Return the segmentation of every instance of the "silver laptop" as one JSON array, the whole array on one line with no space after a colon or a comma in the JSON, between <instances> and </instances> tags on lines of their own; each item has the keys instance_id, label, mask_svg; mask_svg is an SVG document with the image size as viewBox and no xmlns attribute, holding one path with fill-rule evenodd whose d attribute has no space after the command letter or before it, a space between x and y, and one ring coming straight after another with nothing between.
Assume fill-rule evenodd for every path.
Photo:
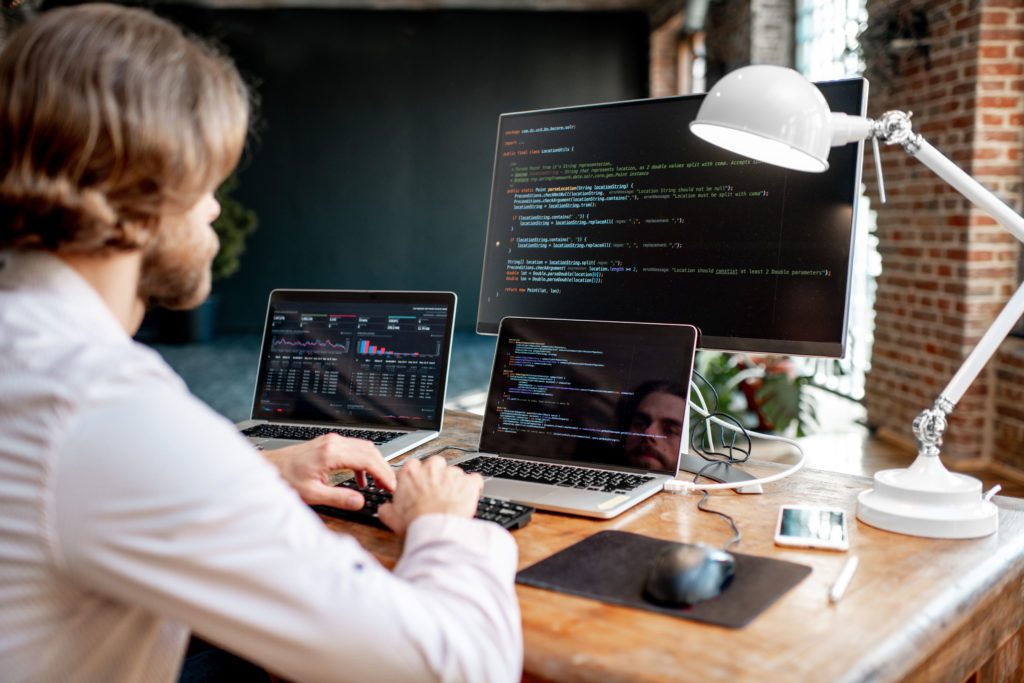
<instances>
[{"instance_id":1,"label":"silver laptop","mask_svg":"<svg viewBox=\"0 0 1024 683\"><path fill-rule=\"evenodd\" d=\"M507 317L501 323L478 451L452 461L467 471L480 472L485 478L484 495L530 504L537 508L599 518L611 518L662 490L664 482L676 476L688 426L688 395L698 333L694 326Z\"/></svg>"},{"instance_id":2,"label":"silver laptop","mask_svg":"<svg viewBox=\"0 0 1024 683\"><path fill-rule=\"evenodd\" d=\"M335 290L274 290L270 295L251 417L236 426L259 448L266 450L292 445L330 432L373 441L388 460L437 437L441 430L456 301L454 292L351 291Z\"/></svg>"}]
</instances>

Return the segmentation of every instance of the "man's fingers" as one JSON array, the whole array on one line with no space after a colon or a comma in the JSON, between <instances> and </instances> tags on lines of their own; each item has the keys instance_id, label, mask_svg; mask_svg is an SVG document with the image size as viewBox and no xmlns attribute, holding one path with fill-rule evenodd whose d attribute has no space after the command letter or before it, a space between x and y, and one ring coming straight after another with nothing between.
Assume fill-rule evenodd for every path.
<instances>
[{"instance_id":1,"label":"man's fingers","mask_svg":"<svg viewBox=\"0 0 1024 683\"><path fill-rule=\"evenodd\" d=\"M363 495L356 491L341 486L333 487L322 484L315 492L311 494L306 502L314 504L324 505L347 510L359 510L364 506L365 502Z\"/></svg>"},{"instance_id":2,"label":"man's fingers","mask_svg":"<svg viewBox=\"0 0 1024 683\"><path fill-rule=\"evenodd\" d=\"M477 491L478 497L483 494L485 481L481 474L473 472L467 475L468 480L471 482L473 489Z\"/></svg>"},{"instance_id":3,"label":"man's fingers","mask_svg":"<svg viewBox=\"0 0 1024 683\"><path fill-rule=\"evenodd\" d=\"M389 528L397 533L401 533L405 530L399 528L399 517L393 503L389 502L382 505L378 509L378 519Z\"/></svg>"},{"instance_id":4,"label":"man's fingers","mask_svg":"<svg viewBox=\"0 0 1024 683\"><path fill-rule=\"evenodd\" d=\"M325 439L321 446L324 457L323 465L328 468L345 469L351 469L357 471L357 481L361 486L365 485L365 479L359 480L360 474L364 472L374 477L380 487L390 490L394 490L396 484L395 475L391 468L384 460L379 451L371 442L358 439L347 439L334 434L329 434L319 438ZM333 436L335 439L326 439Z\"/></svg>"},{"instance_id":5,"label":"man's fingers","mask_svg":"<svg viewBox=\"0 0 1024 683\"><path fill-rule=\"evenodd\" d=\"M414 478L419 473L422 468L422 463L419 459L413 458L408 458L403 464L398 473L398 480L405 480L411 477Z\"/></svg>"},{"instance_id":6,"label":"man's fingers","mask_svg":"<svg viewBox=\"0 0 1024 683\"><path fill-rule=\"evenodd\" d=\"M429 478L440 485L445 479L448 468L446 459L439 455L433 455L424 462L424 467Z\"/></svg>"}]
</instances>

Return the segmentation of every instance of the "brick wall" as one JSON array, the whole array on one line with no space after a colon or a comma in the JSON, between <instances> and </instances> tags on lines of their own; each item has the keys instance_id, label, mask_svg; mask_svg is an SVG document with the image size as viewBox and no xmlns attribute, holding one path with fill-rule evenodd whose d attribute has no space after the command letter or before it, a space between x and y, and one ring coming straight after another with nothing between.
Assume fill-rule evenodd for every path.
<instances>
[{"instance_id":1,"label":"brick wall","mask_svg":"<svg viewBox=\"0 0 1024 683\"><path fill-rule=\"evenodd\" d=\"M749 64L773 64L792 67L794 59L794 0L724 0L711 4L706 21L707 87L711 87L720 78L731 71Z\"/></svg>"},{"instance_id":2,"label":"brick wall","mask_svg":"<svg viewBox=\"0 0 1024 683\"><path fill-rule=\"evenodd\" d=\"M1016 241L918 162L898 148L882 150L889 205L878 207L878 234L884 272L878 282L875 343L866 399L869 420L887 433L909 439L911 422L920 410L930 405L993 319L1016 285L1018 248ZM884 55L885 41L868 44L869 76L873 76L869 116L891 109L914 110L915 128L943 153L1020 210L1021 203L1022 147L1024 12L1020 0L928 0L914 4L928 17L932 44L928 56L914 49ZM1019 356L1006 351L981 374L955 411L945 440L944 455L954 458L987 457L992 451L993 437L1005 440L1014 429L1024 435L1024 421L1014 412L996 421L995 406L1010 406L1023 384L1010 363ZM869 17L875 36L881 23L893 19L889 0L868 0ZM874 171L869 162L864 169L870 192L875 193ZM1003 390L996 390L997 381L1009 382Z\"/></svg>"},{"instance_id":3,"label":"brick wall","mask_svg":"<svg viewBox=\"0 0 1024 683\"><path fill-rule=\"evenodd\" d=\"M982 23L979 74L981 89L987 99L981 122L982 141L989 186L994 188L1020 212L1024 207L1024 72L1024 4L1019 0L1004 0L1000 2L991 1L985 5ZM1024 339L1012 338L1004 342L993 364L995 391L992 420L993 446L989 455L995 460L1024 471L1024 382Z\"/></svg>"},{"instance_id":4,"label":"brick wall","mask_svg":"<svg viewBox=\"0 0 1024 683\"><path fill-rule=\"evenodd\" d=\"M683 30L685 16L684 12L678 12L658 27L651 31L650 42L650 97L662 97L680 94L679 89L680 75L679 70L683 65L680 59L680 41L684 39Z\"/></svg>"},{"instance_id":5,"label":"brick wall","mask_svg":"<svg viewBox=\"0 0 1024 683\"><path fill-rule=\"evenodd\" d=\"M994 445L992 459L1024 472L1024 339L1011 337L1002 346L993 364L995 369L996 379L994 430Z\"/></svg>"}]
</instances>

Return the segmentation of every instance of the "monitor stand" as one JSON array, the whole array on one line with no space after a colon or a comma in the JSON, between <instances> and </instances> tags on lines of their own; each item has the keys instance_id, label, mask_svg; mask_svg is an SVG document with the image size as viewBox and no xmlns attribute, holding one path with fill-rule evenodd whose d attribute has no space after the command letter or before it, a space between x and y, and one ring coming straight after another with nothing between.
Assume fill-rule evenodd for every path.
<instances>
[{"instance_id":1,"label":"monitor stand","mask_svg":"<svg viewBox=\"0 0 1024 683\"><path fill-rule=\"evenodd\" d=\"M692 454L681 454L679 470L695 474L701 471L701 476L722 483L733 483L757 479L753 475L749 474L737 465L723 462L713 462ZM762 493L762 487L758 484L740 487L734 489L739 493Z\"/></svg>"}]
</instances>

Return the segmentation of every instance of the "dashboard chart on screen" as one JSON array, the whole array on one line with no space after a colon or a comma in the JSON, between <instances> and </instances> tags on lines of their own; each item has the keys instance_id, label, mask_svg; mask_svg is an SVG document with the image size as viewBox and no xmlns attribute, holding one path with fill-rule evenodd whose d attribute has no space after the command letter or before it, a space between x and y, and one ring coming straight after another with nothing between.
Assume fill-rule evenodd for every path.
<instances>
[{"instance_id":1,"label":"dashboard chart on screen","mask_svg":"<svg viewBox=\"0 0 1024 683\"><path fill-rule=\"evenodd\" d=\"M257 390L257 412L267 416L284 413L299 419L349 419L360 422L375 418L400 421L413 425L434 420L443 402L439 393L446 368L448 343L454 311L448 305L365 301L334 303L305 300L273 300L269 314L270 320L264 345L266 371Z\"/></svg>"},{"instance_id":2,"label":"dashboard chart on screen","mask_svg":"<svg viewBox=\"0 0 1024 683\"><path fill-rule=\"evenodd\" d=\"M844 345L854 223L862 145L849 145L831 152L831 169L821 174L792 172L727 153L693 136L687 129L704 96L686 96L501 115L499 126L477 328L480 333L495 333L502 316L525 316L697 324L705 348L840 356ZM818 85L833 111L862 114L866 99L866 81L855 79Z\"/></svg>"}]
</instances>

